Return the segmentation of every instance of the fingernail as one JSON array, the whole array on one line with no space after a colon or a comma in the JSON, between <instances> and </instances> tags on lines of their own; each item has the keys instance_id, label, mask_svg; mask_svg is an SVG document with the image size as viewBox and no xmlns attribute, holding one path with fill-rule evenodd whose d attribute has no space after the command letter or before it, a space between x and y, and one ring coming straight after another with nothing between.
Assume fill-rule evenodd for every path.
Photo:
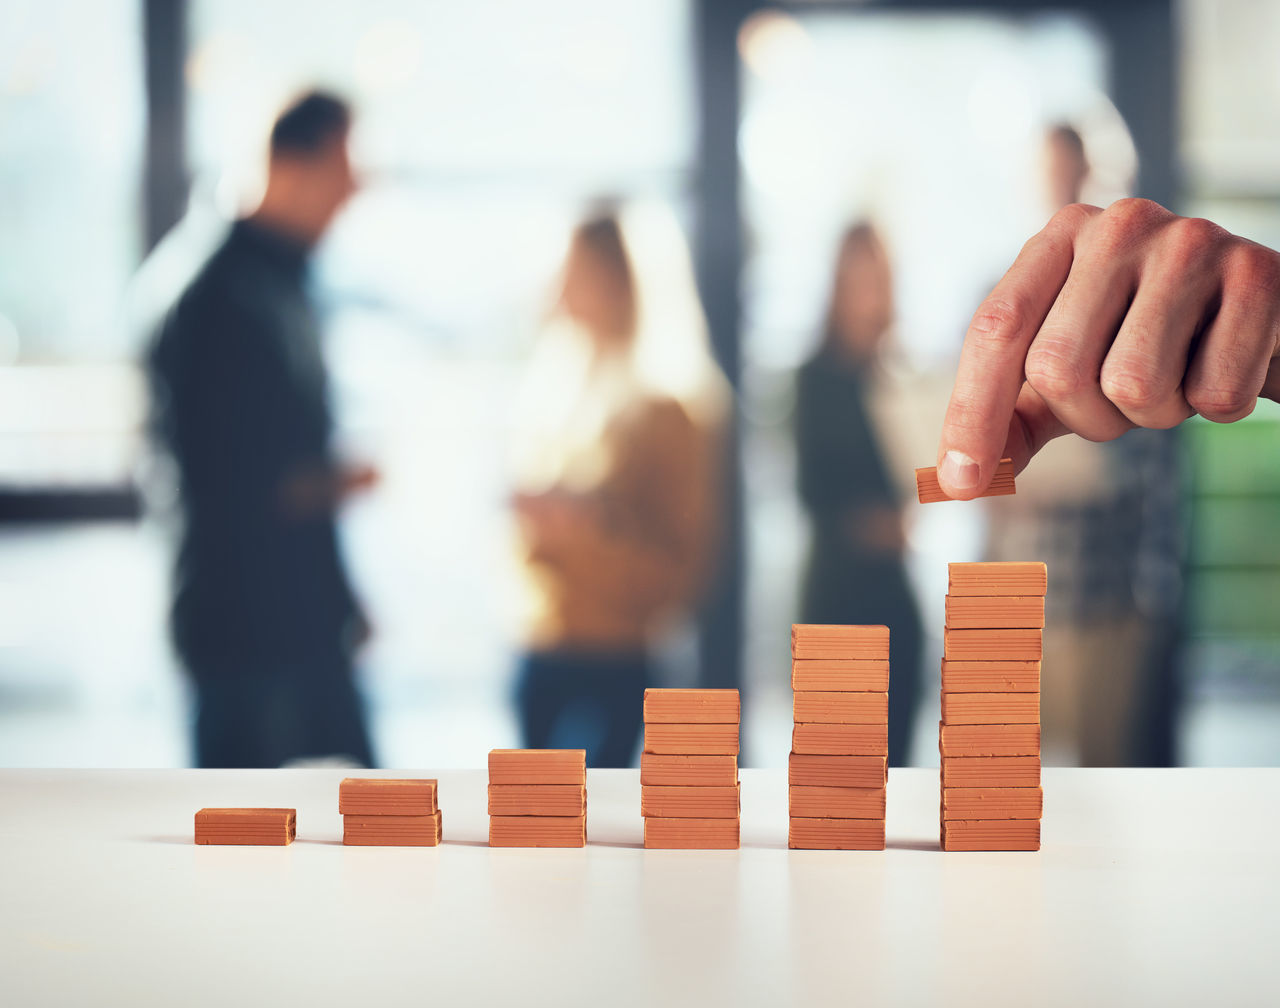
<instances>
[{"instance_id":1,"label":"fingernail","mask_svg":"<svg viewBox=\"0 0 1280 1008\"><path fill-rule=\"evenodd\" d=\"M979 480L979 466L972 458L960 451L946 451L938 471L940 481L957 490L970 490L976 488Z\"/></svg>"}]
</instances>

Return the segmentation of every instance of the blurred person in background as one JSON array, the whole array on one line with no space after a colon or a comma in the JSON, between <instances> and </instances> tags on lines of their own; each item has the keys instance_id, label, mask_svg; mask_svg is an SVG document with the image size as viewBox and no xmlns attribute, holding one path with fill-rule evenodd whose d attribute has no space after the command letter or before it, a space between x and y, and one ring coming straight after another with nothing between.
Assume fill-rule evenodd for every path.
<instances>
[{"instance_id":1,"label":"blurred person in background","mask_svg":"<svg viewBox=\"0 0 1280 1008\"><path fill-rule=\"evenodd\" d=\"M515 693L524 746L585 748L590 766L625 767L635 759L642 723L643 691L652 681L651 647L656 636L696 606L716 553L721 489L721 431L727 395L725 381L709 355L706 328L682 237L674 218L663 208L648 204L590 215L573 232L557 299L544 325L518 408L515 507L528 609Z\"/></svg>"},{"instance_id":2,"label":"blurred person in background","mask_svg":"<svg viewBox=\"0 0 1280 1008\"><path fill-rule=\"evenodd\" d=\"M891 267L885 247L872 225L861 221L848 229L840 242L830 300L818 349L797 375L795 431L799 492L814 532L802 589L801 621L838 624L884 624L891 628L889 759L894 766L906 763L920 690L922 633L919 611L906 574L903 505L870 404L879 362L890 334L894 316Z\"/></svg>"},{"instance_id":3,"label":"blurred person in background","mask_svg":"<svg viewBox=\"0 0 1280 1008\"><path fill-rule=\"evenodd\" d=\"M271 130L266 189L257 211L237 223L162 320L149 354L155 434L176 465L182 525L174 577L171 634L195 690L195 757L201 767L274 767L293 760L335 757L367 766L374 761L353 676L353 650L368 632L339 555L334 512L348 494L373 482L372 470L341 466L330 448L332 428L317 318L307 287L309 254L356 187L347 148L351 114L344 100L313 91L284 109Z\"/></svg>"},{"instance_id":4,"label":"blurred person in background","mask_svg":"<svg viewBox=\"0 0 1280 1008\"><path fill-rule=\"evenodd\" d=\"M1040 462L1018 476L1018 495L991 500L988 554L993 560L1045 560L1049 573L1043 660L1043 745L1049 757L1090 766L1169 765L1175 762L1174 734L1178 703L1183 561L1185 554L1177 433L1170 430L1135 430L1108 444L1067 437L1048 445ZM1043 150L1043 183L1049 212L1080 202L1091 171L1084 140L1073 126L1058 123L1046 132Z\"/></svg>"}]
</instances>

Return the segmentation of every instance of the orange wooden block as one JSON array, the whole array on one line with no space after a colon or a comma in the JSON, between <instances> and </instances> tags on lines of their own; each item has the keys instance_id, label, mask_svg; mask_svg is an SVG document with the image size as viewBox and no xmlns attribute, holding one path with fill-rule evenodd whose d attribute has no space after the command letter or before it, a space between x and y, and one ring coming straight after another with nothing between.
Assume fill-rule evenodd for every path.
<instances>
[{"instance_id":1,"label":"orange wooden block","mask_svg":"<svg viewBox=\"0 0 1280 1008\"><path fill-rule=\"evenodd\" d=\"M488 758L489 784L511 785L516 784L575 785L584 786L586 777L585 760L585 749L564 750L496 749L490 751Z\"/></svg>"},{"instance_id":2,"label":"orange wooden block","mask_svg":"<svg viewBox=\"0 0 1280 1008\"><path fill-rule=\"evenodd\" d=\"M358 815L348 814L343 816L343 845L364 846L437 846L441 841L442 814L438 811L430 815L402 815L392 814Z\"/></svg>"},{"instance_id":3,"label":"orange wooden block","mask_svg":"<svg viewBox=\"0 0 1280 1008\"><path fill-rule=\"evenodd\" d=\"M942 757L1012 756L1039 756L1041 741L1040 724L1012 725L945 725L940 722L939 750Z\"/></svg>"},{"instance_id":4,"label":"orange wooden block","mask_svg":"<svg viewBox=\"0 0 1280 1008\"><path fill-rule=\"evenodd\" d=\"M789 814L793 817L814 818L885 819L885 787L865 788L802 786L791 785L789 789Z\"/></svg>"},{"instance_id":5,"label":"orange wooden block","mask_svg":"<svg viewBox=\"0 0 1280 1008\"><path fill-rule=\"evenodd\" d=\"M814 692L793 693L793 714L795 723L878 724L888 722L888 694L883 692Z\"/></svg>"},{"instance_id":6,"label":"orange wooden block","mask_svg":"<svg viewBox=\"0 0 1280 1008\"><path fill-rule=\"evenodd\" d=\"M737 756L732 755L704 755L664 754L643 752L640 759L640 779L642 785L671 786L729 787L738 784Z\"/></svg>"},{"instance_id":7,"label":"orange wooden block","mask_svg":"<svg viewBox=\"0 0 1280 1008\"><path fill-rule=\"evenodd\" d=\"M490 816L489 843L490 847L518 847L561 848L582 847L586 845L586 816L496 816Z\"/></svg>"},{"instance_id":8,"label":"orange wooden block","mask_svg":"<svg viewBox=\"0 0 1280 1008\"><path fill-rule=\"evenodd\" d=\"M643 718L646 723L700 724L704 723L725 724L737 724L740 720L740 702L738 689L651 689L646 689L644 697Z\"/></svg>"},{"instance_id":9,"label":"orange wooden block","mask_svg":"<svg viewBox=\"0 0 1280 1008\"><path fill-rule=\"evenodd\" d=\"M817 755L792 752L789 756L789 783L794 786L800 785L831 787L872 788L883 788L887 780L887 758L879 755Z\"/></svg>"},{"instance_id":10,"label":"orange wooden block","mask_svg":"<svg viewBox=\"0 0 1280 1008\"><path fill-rule=\"evenodd\" d=\"M797 691L852 692L887 692L889 680L889 662L887 658L879 659L808 659L797 659L792 661L792 690Z\"/></svg>"},{"instance_id":11,"label":"orange wooden block","mask_svg":"<svg viewBox=\"0 0 1280 1008\"><path fill-rule=\"evenodd\" d=\"M670 818L737 818L740 813L740 785L725 787L667 786L642 785L641 814L645 817Z\"/></svg>"},{"instance_id":12,"label":"orange wooden block","mask_svg":"<svg viewBox=\"0 0 1280 1008\"><path fill-rule=\"evenodd\" d=\"M1043 628L1045 624L1045 597L1041 595L1015 596L955 596L947 595L945 599L945 627L957 629L1036 628Z\"/></svg>"},{"instance_id":13,"label":"orange wooden block","mask_svg":"<svg viewBox=\"0 0 1280 1008\"><path fill-rule=\"evenodd\" d=\"M1047 594L1047 567L1043 562L1027 561L1011 562L949 563L948 594L953 597L968 596L1004 596L1021 597Z\"/></svg>"},{"instance_id":14,"label":"orange wooden block","mask_svg":"<svg viewBox=\"0 0 1280 1008\"><path fill-rule=\"evenodd\" d=\"M345 778L339 784L339 813L345 815L381 815L428 816L438 811L438 783L436 779L399 779Z\"/></svg>"},{"instance_id":15,"label":"orange wooden block","mask_svg":"<svg viewBox=\"0 0 1280 1008\"><path fill-rule=\"evenodd\" d=\"M1042 629L945 629L944 634L944 657L948 660L1014 660L1019 661L1040 660L1042 656Z\"/></svg>"},{"instance_id":16,"label":"orange wooden block","mask_svg":"<svg viewBox=\"0 0 1280 1008\"><path fill-rule=\"evenodd\" d=\"M291 808L204 808L194 814L194 842L199 845L289 845L296 837L296 810Z\"/></svg>"},{"instance_id":17,"label":"orange wooden block","mask_svg":"<svg viewBox=\"0 0 1280 1008\"><path fill-rule=\"evenodd\" d=\"M713 819L709 818L683 818L651 817L644 820L644 845L646 849L718 849L737 850L740 845L740 822L738 818Z\"/></svg>"},{"instance_id":18,"label":"orange wooden block","mask_svg":"<svg viewBox=\"0 0 1280 1008\"><path fill-rule=\"evenodd\" d=\"M792 628L792 658L805 660L887 660L889 656L889 628L882 625L844 625L794 624Z\"/></svg>"},{"instance_id":19,"label":"orange wooden block","mask_svg":"<svg viewBox=\"0 0 1280 1008\"><path fill-rule=\"evenodd\" d=\"M868 755L888 755L887 720L879 724L844 724L796 723L793 728L792 751L799 754L843 755L863 754Z\"/></svg>"},{"instance_id":20,"label":"orange wooden block","mask_svg":"<svg viewBox=\"0 0 1280 1008\"><path fill-rule=\"evenodd\" d=\"M923 467L915 470L918 501L923 504L953 500L940 489L936 467ZM1014 471L1012 460L1007 458L1000 461L987 490L979 496L988 497L1014 494L1016 490Z\"/></svg>"},{"instance_id":21,"label":"orange wooden block","mask_svg":"<svg viewBox=\"0 0 1280 1008\"><path fill-rule=\"evenodd\" d=\"M1038 724L1040 720L1040 694L1031 692L1015 693L951 693L943 691L941 695L942 722L947 725L1000 724Z\"/></svg>"},{"instance_id":22,"label":"orange wooden block","mask_svg":"<svg viewBox=\"0 0 1280 1008\"><path fill-rule=\"evenodd\" d=\"M943 757L941 771L943 788L962 787L1035 787L1040 785L1040 773L1041 765L1039 756L1020 756L1016 757Z\"/></svg>"},{"instance_id":23,"label":"orange wooden block","mask_svg":"<svg viewBox=\"0 0 1280 1008\"><path fill-rule=\"evenodd\" d=\"M789 849L808 850L853 850L876 851L885 849L885 824L883 819L856 819L797 817L790 817L788 843Z\"/></svg>"},{"instance_id":24,"label":"orange wooden block","mask_svg":"<svg viewBox=\"0 0 1280 1008\"><path fill-rule=\"evenodd\" d=\"M942 690L948 693L1027 692L1040 692L1041 662L1036 660L1014 661L959 661L943 659L941 665Z\"/></svg>"},{"instance_id":25,"label":"orange wooden block","mask_svg":"<svg viewBox=\"0 0 1280 1008\"><path fill-rule=\"evenodd\" d=\"M943 789L942 807L944 820L1038 819L1042 816L1043 794L1041 787L1010 788L955 787Z\"/></svg>"},{"instance_id":26,"label":"orange wooden block","mask_svg":"<svg viewBox=\"0 0 1280 1008\"><path fill-rule=\"evenodd\" d=\"M645 724L645 752L661 754L709 755L736 755L739 751L739 726L735 724Z\"/></svg>"},{"instance_id":27,"label":"orange wooden block","mask_svg":"<svg viewBox=\"0 0 1280 1008\"><path fill-rule=\"evenodd\" d=\"M1035 819L1019 820L948 820L943 822L941 832L941 846L944 851L1038 851L1040 847L1040 820Z\"/></svg>"},{"instance_id":28,"label":"orange wooden block","mask_svg":"<svg viewBox=\"0 0 1280 1008\"><path fill-rule=\"evenodd\" d=\"M580 816L586 813L586 787L579 785L489 785L488 790L488 814L512 816Z\"/></svg>"}]
</instances>

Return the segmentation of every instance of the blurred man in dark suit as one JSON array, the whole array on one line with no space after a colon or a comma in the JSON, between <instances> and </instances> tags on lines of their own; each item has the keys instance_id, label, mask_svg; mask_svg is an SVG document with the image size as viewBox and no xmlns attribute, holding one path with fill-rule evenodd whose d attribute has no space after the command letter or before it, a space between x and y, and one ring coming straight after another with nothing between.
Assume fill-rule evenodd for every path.
<instances>
[{"instance_id":1,"label":"blurred man in dark suit","mask_svg":"<svg viewBox=\"0 0 1280 1008\"><path fill-rule=\"evenodd\" d=\"M156 434L177 463L183 525L175 572L172 625L175 644L196 689L195 750L200 767L272 767L296 759L337 756L370 766L373 760L353 676L352 654L368 630L339 558L334 512L348 494L373 482L373 471L339 466L329 446L332 426L316 316L306 288L308 254L356 187L347 149L351 110L342 100L316 91L301 98L283 111L272 130L267 184L262 202L252 216L239 220L163 320L149 356Z\"/></svg>"}]
</instances>

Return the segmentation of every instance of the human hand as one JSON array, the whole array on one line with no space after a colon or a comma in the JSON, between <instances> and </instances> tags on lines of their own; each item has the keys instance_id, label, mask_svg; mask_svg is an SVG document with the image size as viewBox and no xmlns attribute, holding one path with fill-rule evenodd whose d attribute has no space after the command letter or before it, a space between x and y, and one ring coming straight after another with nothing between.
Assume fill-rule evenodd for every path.
<instances>
[{"instance_id":1,"label":"human hand","mask_svg":"<svg viewBox=\"0 0 1280 1008\"><path fill-rule=\"evenodd\" d=\"M1012 266L976 312L967 333L938 451L938 478L943 490L954 499L972 499L986 489L1001 457L1012 457L1017 472L1052 438L1071 431L1093 441L1110 441L1133 427L1170 428L1196 413L1214 422L1231 423L1251 414L1260 396L1280 401L1280 253L1233 235L1206 220L1179 217L1148 200L1126 198L1105 209L1077 204L1062 209L1026 244Z\"/></svg>"}]
</instances>

